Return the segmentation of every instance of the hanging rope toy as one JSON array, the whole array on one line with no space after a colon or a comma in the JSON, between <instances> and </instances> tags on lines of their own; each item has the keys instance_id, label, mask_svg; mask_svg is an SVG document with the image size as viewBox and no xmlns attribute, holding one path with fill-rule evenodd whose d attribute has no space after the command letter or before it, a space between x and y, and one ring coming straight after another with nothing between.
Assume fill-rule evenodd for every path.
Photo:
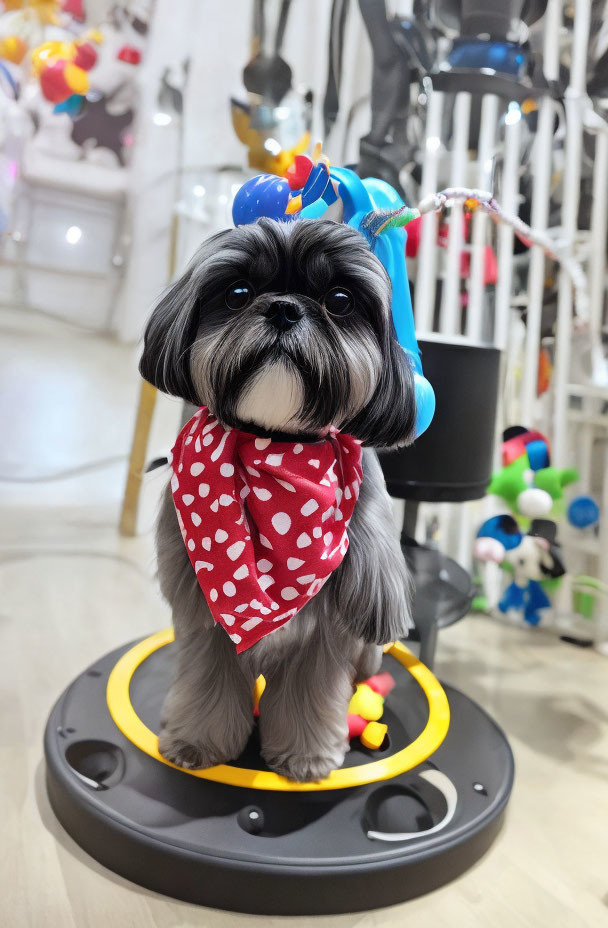
<instances>
[{"instance_id":1,"label":"hanging rope toy","mask_svg":"<svg viewBox=\"0 0 608 928\"><path fill-rule=\"evenodd\" d=\"M525 244L540 246L547 257L557 262L569 276L576 294L577 313L581 322L588 319L589 297L586 275L580 263L570 256L560 244L547 233L533 229L517 216L505 212L491 193L475 189L454 187L429 195L415 208L404 205L395 210L374 211L364 218L359 229L365 235L373 251L380 235L388 230L405 226L413 220L432 212L442 212L455 203L460 202L466 211L473 212L479 209L488 215L496 224L505 223L511 227L518 238Z\"/></svg>"}]
</instances>

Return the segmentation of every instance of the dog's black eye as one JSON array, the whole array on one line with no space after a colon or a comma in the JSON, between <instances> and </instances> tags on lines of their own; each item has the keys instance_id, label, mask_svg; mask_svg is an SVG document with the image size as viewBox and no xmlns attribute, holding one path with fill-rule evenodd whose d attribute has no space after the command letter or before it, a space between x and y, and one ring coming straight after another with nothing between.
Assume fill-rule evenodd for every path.
<instances>
[{"instance_id":1,"label":"dog's black eye","mask_svg":"<svg viewBox=\"0 0 608 928\"><path fill-rule=\"evenodd\" d=\"M354 307L354 299L351 293L347 290L341 287L333 287L326 295L323 302L325 308L330 315L342 317L350 314Z\"/></svg>"},{"instance_id":2,"label":"dog's black eye","mask_svg":"<svg viewBox=\"0 0 608 928\"><path fill-rule=\"evenodd\" d=\"M228 288L225 294L225 301L228 308L232 310L240 310L246 307L252 300L254 296L254 291L250 284L244 280L239 280Z\"/></svg>"}]
</instances>

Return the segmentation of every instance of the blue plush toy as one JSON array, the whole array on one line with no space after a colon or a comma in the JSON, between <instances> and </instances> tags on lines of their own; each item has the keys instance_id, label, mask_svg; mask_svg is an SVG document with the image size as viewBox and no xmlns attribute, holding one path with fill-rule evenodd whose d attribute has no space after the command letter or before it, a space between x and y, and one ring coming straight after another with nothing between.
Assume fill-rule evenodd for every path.
<instances>
[{"instance_id":1,"label":"blue plush toy","mask_svg":"<svg viewBox=\"0 0 608 928\"><path fill-rule=\"evenodd\" d=\"M324 158L313 162L303 186L294 188L289 179L267 174L258 175L245 183L236 194L233 206L233 218L235 225L251 223L262 217L283 221L296 221L300 218L323 218L329 208L339 201L342 220L362 233L385 268L392 282L392 313L396 334L400 344L410 357L414 373L417 413L416 425L417 435L422 434L432 422L435 406L434 390L424 376L415 331L405 259L406 233L402 226L406 209L397 192L384 181L372 178L362 180L350 169L330 167ZM327 218L334 218L335 212L332 208Z\"/></svg>"}]
</instances>

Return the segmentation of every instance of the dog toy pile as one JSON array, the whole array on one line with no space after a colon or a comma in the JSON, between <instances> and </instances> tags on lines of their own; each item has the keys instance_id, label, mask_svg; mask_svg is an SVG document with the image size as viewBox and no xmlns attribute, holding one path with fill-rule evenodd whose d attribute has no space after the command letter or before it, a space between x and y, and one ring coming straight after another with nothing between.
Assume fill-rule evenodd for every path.
<instances>
[{"instance_id":1,"label":"dog toy pile","mask_svg":"<svg viewBox=\"0 0 608 928\"><path fill-rule=\"evenodd\" d=\"M395 686L395 680L389 672L377 674L358 684L349 704L347 717L349 733L349 739L359 737L363 745L369 749L376 750L382 746L388 730L387 725L379 721L383 715L385 699Z\"/></svg>"},{"instance_id":2,"label":"dog toy pile","mask_svg":"<svg viewBox=\"0 0 608 928\"><path fill-rule=\"evenodd\" d=\"M383 672L374 675L357 685L349 704L347 719L349 740L359 737L363 746L371 750L377 750L381 748L388 731L388 726L380 721L384 712L384 706L386 698L395 686L395 680L390 672ZM254 716L259 718L259 708L260 700L266 687L266 680L262 674L256 680L253 693L254 705Z\"/></svg>"}]
</instances>

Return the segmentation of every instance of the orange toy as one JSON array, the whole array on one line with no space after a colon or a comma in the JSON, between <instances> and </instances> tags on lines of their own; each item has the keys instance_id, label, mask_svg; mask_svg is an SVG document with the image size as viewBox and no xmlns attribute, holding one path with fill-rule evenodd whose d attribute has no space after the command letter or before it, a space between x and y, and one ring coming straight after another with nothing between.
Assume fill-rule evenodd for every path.
<instances>
[{"instance_id":1,"label":"orange toy","mask_svg":"<svg viewBox=\"0 0 608 928\"><path fill-rule=\"evenodd\" d=\"M537 388L537 395L540 396L548 391L551 382L552 370L552 365L550 356L546 348L541 347L539 353L538 369Z\"/></svg>"},{"instance_id":2,"label":"orange toy","mask_svg":"<svg viewBox=\"0 0 608 928\"><path fill-rule=\"evenodd\" d=\"M58 0L4 0L4 8L6 12L25 11L31 11L37 16L38 20L41 24L52 25L57 25L59 21L58 14Z\"/></svg>"},{"instance_id":3,"label":"orange toy","mask_svg":"<svg viewBox=\"0 0 608 928\"><path fill-rule=\"evenodd\" d=\"M0 58L9 61L14 64L20 64L22 61L27 51L27 46L23 39L16 35L10 35L0 39Z\"/></svg>"}]
</instances>

